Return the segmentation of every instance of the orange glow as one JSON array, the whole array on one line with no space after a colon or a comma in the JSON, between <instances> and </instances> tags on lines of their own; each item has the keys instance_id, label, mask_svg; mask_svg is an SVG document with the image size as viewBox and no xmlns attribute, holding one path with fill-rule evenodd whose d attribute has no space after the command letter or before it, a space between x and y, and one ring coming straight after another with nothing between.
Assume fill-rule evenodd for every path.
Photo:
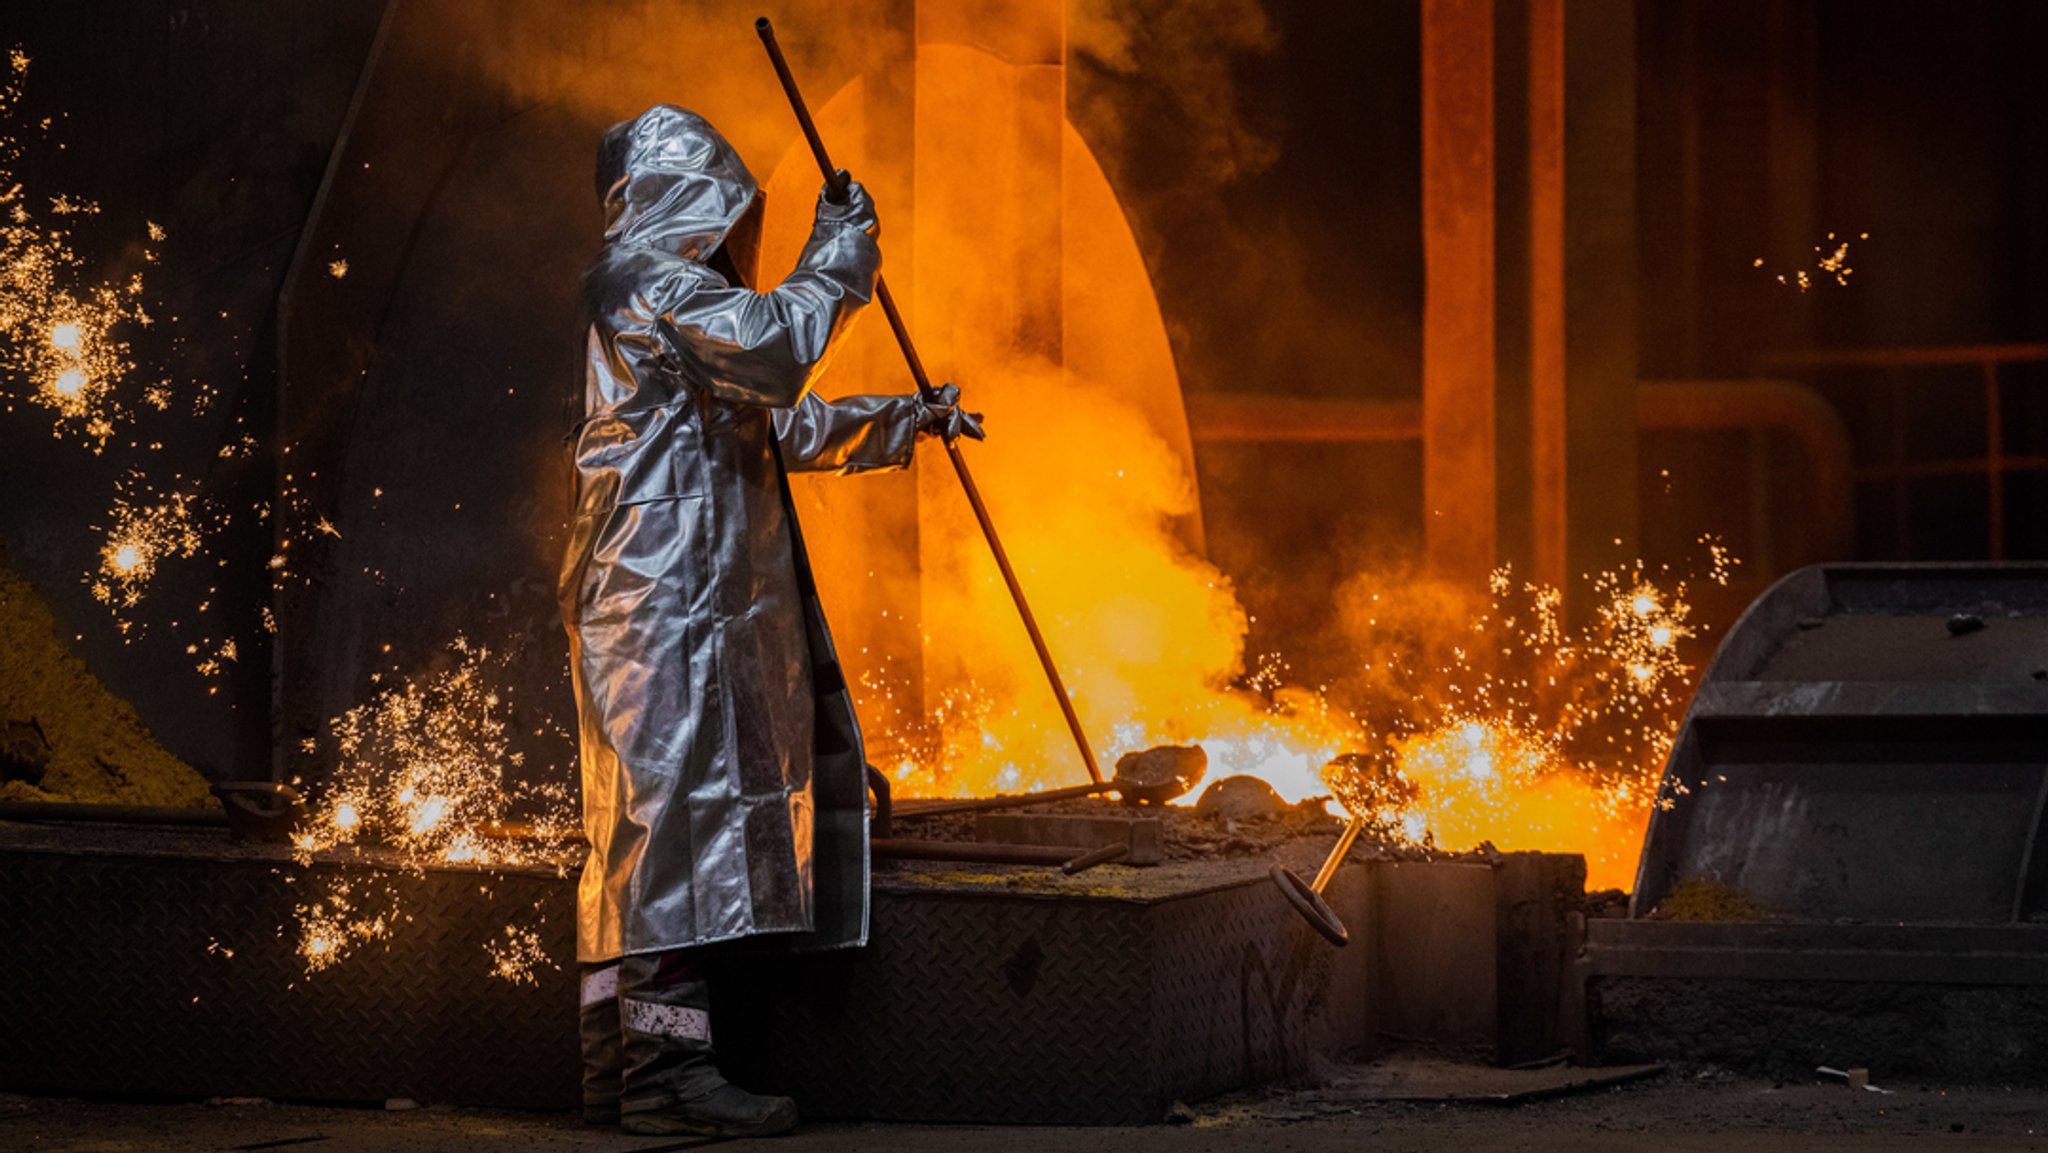
<instances>
[{"instance_id":1,"label":"orange glow","mask_svg":"<svg viewBox=\"0 0 2048 1153\"><path fill-rule=\"evenodd\" d=\"M1105 390L1044 370L1016 374L984 406L994 435L969 453L981 486L1101 762L1157 744L1203 743L1214 774L1252 773L1268 779L1289 801L1323 793L1317 772L1354 729L1311 694L1284 694L1272 699L1227 687L1243 674L1247 619L1227 578L1177 539L1171 525L1192 507L1192 482L1180 457L1127 405ZM958 497L927 502L923 626L927 684L959 686L941 695L923 730L884 732L886 742L927 750L905 793L965 794L1049 787L1085 779L1079 759L985 544Z\"/></svg>"},{"instance_id":2,"label":"orange glow","mask_svg":"<svg viewBox=\"0 0 2048 1153\"><path fill-rule=\"evenodd\" d=\"M1682 589L1655 585L1641 571L1609 575L1582 592L1601 607L1593 626L1567 637L1558 589L1515 588L1503 573L1491 589L1464 589L1394 573L1359 578L1385 599L1337 624L1360 657L1360 682L1325 694L1247 667L1248 618L1228 577L1207 561L1178 376L1145 265L1113 190L1043 72L961 44L919 42L916 53L913 165L869 142L898 139L873 122L887 102L858 78L813 110L838 162L861 174L882 210L887 271L904 297L903 237L910 241L908 312L923 361L987 416L990 439L963 449L1105 773L1120 754L1160 744L1202 744L1211 780L1242 772L1262 777L1290 802L1331 794L1322 769L1344 752L1410 783L1378 827L1451 850L1478 845L1586 852L1595 885L1629 886L1648 802L1689 676L1677 649L1689 635ZM913 486L888 478L795 480L796 499L843 658L855 680L871 758L887 766L899 796L978 795L1078 784L1087 776L1024 630L955 478L935 445L924 449ZM771 283L789 268L807 233L818 177L811 155L795 140L770 176L762 274ZM872 317L854 330L827 379L828 395L905 391L910 383L886 326ZM1020 9L1016 27L976 37L983 44L1014 43L1037 16ZM914 525L915 557L874 546ZM1513 649L1518 664L1487 655Z\"/></svg>"},{"instance_id":3,"label":"orange glow","mask_svg":"<svg viewBox=\"0 0 2048 1153\"><path fill-rule=\"evenodd\" d=\"M76 436L99 454L132 414L117 390L135 367L120 327L128 321L144 327L151 322L140 301L143 285L141 274L95 281L73 246L73 223L60 218L98 214L97 204L65 195L30 193L12 170L12 162L20 157L23 145L12 119L24 89L29 58L17 50L8 55L11 68L0 73L0 370L27 383L26 398L54 414L52 432L59 437ZM30 205L47 202L47 211L39 214ZM154 259L152 251L144 250L144 262Z\"/></svg>"},{"instance_id":4,"label":"orange glow","mask_svg":"<svg viewBox=\"0 0 2048 1153\"><path fill-rule=\"evenodd\" d=\"M1584 853L1587 859L1590 886L1631 888L1649 808L1648 778L1635 778L1620 786L1602 787L1576 768L1546 738L1498 718L1464 721L1395 742L1402 775L1419 790L1417 799L1399 814L1400 829L1411 840L1429 839L1444 848L1467 848L1486 841L1505 851L1528 850Z\"/></svg>"}]
</instances>

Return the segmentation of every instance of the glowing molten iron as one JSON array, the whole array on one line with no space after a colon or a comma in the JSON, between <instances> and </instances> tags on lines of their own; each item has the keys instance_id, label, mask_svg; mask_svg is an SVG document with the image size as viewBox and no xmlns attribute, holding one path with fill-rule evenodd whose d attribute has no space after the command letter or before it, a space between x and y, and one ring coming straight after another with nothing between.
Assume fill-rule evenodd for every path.
<instances>
[{"instance_id":1,"label":"glowing molten iron","mask_svg":"<svg viewBox=\"0 0 2048 1153\"><path fill-rule=\"evenodd\" d=\"M1359 579L1342 594L1350 608L1337 623L1372 660L1351 680L1319 693L1278 687L1276 675L1197 682L1185 668L1131 659L1134 630L1077 631L1070 642L1100 664L1082 665L1076 704L1106 741L1108 756L1161 743L1200 743L1210 752L1211 778L1236 772L1262 777L1289 801L1331 795L1389 839L1463 851L1488 841L1499 848L1583 853L1593 886L1629 888L1659 774L1691 684L1676 642L1691 635L1681 585L1666 594L1634 572L1605 576L1587 591L1604 599L1590 622L1576 631L1562 627L1556 590L1514 585L1503 571L1486 601L1414 575ZM1023 676L961 690L938 719L930 752L899 759L892 772L905 795L973 794L1070 784L1080 775L1051 705L1033 699L1034 684ZM1092 605L1082 594L1089 566L1077 548L1073 585L1063 586L1079 604L1062 615L1137 613L1145 621L1173 608L1120 595ZM1159 634L1148 643L1188 651L1205 642L1236 657L1244 635L1241 614L1236 627ZM1106 700L1119 714L1103 721Z\"/></svg>"}]
</instances>

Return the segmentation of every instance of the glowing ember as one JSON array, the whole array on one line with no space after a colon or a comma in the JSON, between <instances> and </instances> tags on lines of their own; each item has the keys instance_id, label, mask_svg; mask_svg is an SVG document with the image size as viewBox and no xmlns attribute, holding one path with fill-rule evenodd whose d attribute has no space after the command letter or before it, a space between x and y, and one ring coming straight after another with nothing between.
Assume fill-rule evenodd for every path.
<instances>
[{"instance_id":1,"label":"glowing ember","mask_svg":"<svg viewBox=\"0 0 2048 1153\"><path fill-rule=\"evenodd\" d=\"M1813 250L1818 256L1815 263L1820 272L1833 279L1837 285L1846 287L1854 270L1849 263L1851 242L1845 239L1838 240L1837 234L1829 232L1824 245L1816 245ZM1801 269L1788 274L1776 274L1774 278L1781 285L1796 286L1802 294L1812 287L1815 279L1807 270ZM1767 264L1763 258L1756 258L1753 262L1754 267L1761 269ZM1869 240L1869 232L1858 233L1857 240Z\"/></svg>"},{"instance_id":2,"label":"glowing ember","mask_svg":"<svg viewBox=\"0 0 2048 1153\"><path fill-rule=\"evenodd\" d=\"M1683 581L1649 575L1639 566L1591 579L1581 593L1595 605L1579 630L1565 627L1561 590L1516 583L1506 569L1493 575L1488 600L1415 574L1383 574L1354 581L1342 626L1355 650L1368 656L1355 680L1318 692L1280 687L1281 666L1269 662L1239 690L1216 688L1168 724L1125 721L1108 729L1110 755L1158 743L1200 743L1210 755L1212 779L1237 772L1260 776L1288 801L1332 794L1383 837L1461 851L1488 841L1502 848L1584 853L1595 886L1628 887L1658 779L1690 687L1679 644L1694 635ZM1012 746L1018 732L1042 747L1056 745L1063 734L1053 722L1019 723L1026 710L999 711L986 691L967 687L947 696L938 712L939 759L901 758L892 773L908 793L960 783L962 766L972 766L984 790L1032 787L1045 781ZM1716 547L1711 580L1724 581L1732 560Z\"/></svg>"},{"instance_id":3,"label":"glowing ember","mask_svg":"<svg viewBox=\"0 0 2048 1153\"><path fill-rule=\"evenodd\" d=\"M560 783L524 789L507 782L504 770L522 763L509 741L509 704L494 685L498 663L489 651L459 638L451 647L455 665L387 689L334 721L331 729L343 761L295 844L302 863L344 846L376 846L394 855L401 867L546 865L562 873L578 853L571 843L581 830L569 789ZM351 926L362 921L345 889L300 907L298 920L301 954L310 973L333 963L345 946L361 938ZM529 979L536 965L550 964L536 932L508 925L506 941L490 945L496 976L515 981ZM518 814L528 817L521 840L490 835ZM405 915L392 896L386 920ZM322 873L315 885L336 884Z\"/></svg>"},{"instance_id":4,"label":"glowing ember","mask_svg":"<svg viewBox=\"0 0 2048 1153\"><path fill-rule=\"evenodd\" d=\"M422 836L439 824L447 809L447 799L439 797L432 797L412 808L409 830L414 837Z\"/></svg>"},{"instance_id":5,"label":"glowing ember","mask_svg":"<svg viewBox=\"0 0 2048 1153\"><path fill-rule=\"evenodd\" d=\"M169 558L192 558L203 546L203 530L209 527L202 503L191 490L163 495L149 494L141 477L133 474L122 483L122 491L110 513L111 524L102 543L97 571L86 579L94 598L114 609L124 633L134 626L133 619L120 615L140 604L160 563Z\"/></svg>"},{"instance_id":6,"label":"glowing ember","mask_svg":"<svg viewBox=\"0 0 2048 1153\"><path fill-rule=\"evenodd\" d=\"M1551 737L1498 718L1462 721L1394 742L1402 774L1419 792L1416 801L1398 813L1403 833L1409 839L1460 849L1490 841L1506 849L1529 848L1586 852L1592 884L1629 884L1650 792L1637 778L1604 785L1576 768Z\"/></svg>"},{"instance_id":7,"label":"glowing ember","mask_svg":"<svg viewBox=\"0 0 2048 1153\"><path fill-rule=\"evenodd\" d=\"M491 960L490 976L515 984L538 985L537 969L544 966L558 970L560 966L550 958L536 928L507 925L503 939L489 943L484 947Z\"/></svg>"},{"instance_id":8,"label":"glowing ember","mask_svg":"<svg viewBox=\"0 0 2048 1153\"><path fill-rule=\"evenodd\" d=\"M1461 610L1456 592L1411 579L1386 582L1356 612L1364 615L1363 651L1377 654L1378 668L1345 691L1361 695L1361 721L1385 737L1335 765L1329 783L1346 808L1400 839L1460 850L1488 841L1499 847L1583 853L1595 887L1629 887L1656 786L1691 685L1677 643L1694 635L1683 581L1653 584L1640 567L1596 577L1586 592L1598 598L1585 627L1565 629L1558 590L1515 584L1505 569L1494 576L1488 606ZM1724 583L1731 560L1717 547L1710 579Z\"/></svg>"},{"instance_id":9,"label":"glowing ember","mask_svg":"<svg viewBox=\"0 0 2048 1153\"><path fill-rule=\"evenodd\" d=\"M540 859L532 846L512 841L494 844L478 836L478 830L510 820L515 808L540 809L535 825L542 842L557 848L576 832L565 788L518 790L506 782L505 770L522 762L508 740L506 704L493 685L491 652L459 638L450 648L459 660L451 669L392 687L340 717L332 727L344 762L328 790L328 804L316 823L312 842L317 848L366 835L395 847L412 863L519 863Z\"/></svg>"},{"instance_id":10,"label":"glowing ember","mask_svg":"<svg viewBox=\"0 0 2048 1153\"><path fill-rule=\"evenodd\" d=\"M91 217L99 212L92 202L59 195L49 200L48 222L30 209L28 197L7 166L21 151L6 123L21 95L29 58L17 51L10 56L11 70L0 77L0 378L25 384L22 396L55 414L54 435L77 436L100 453L129 414L115 392L134 367L120 331L125 324L147 325L150 320L141 305L142 279L134 272L99 283L88 282L84 263L74 249L70 217Z\"/></svg>"},{"instance_id":11,"label":"glowing ember","mask_svg":"<svg viewBox=\"0 0 2048 1153\"><path fill-rule=\"evenodd\" d=\"M388 913L370 913L362 907L366 902L357 885L344 877L328 878L326 893L319 899L299 906L296 913L300 931L297 951L308 973L317 973L343 960L360 944L390 937L392 919ZM384 904L389 902L392 894L387 890L380 895Z\"/></svg>"},{"instance_id":12,"label":"glowing ember","mask_svg":"<svg viewBox=\"0 0 2048 1153\"><path fill-rule=\"evenodd\" d=\"M1564 591L1519 584L1504 570L1483 589L1459 588L1407 571L1364 574L1347 585L1330 636L1359 657L1355 674L1313 689L1287 685L1284 664L1247 661L1248 618L1225 575L1184 547L1170 526L1192 508L1186 463L1110 390L1054 374L1031 381L1029 409L1003 413L1003 395L988 404L990 424L1007 432L973 448L976 473L1102 763L1157 744L1201 744L1210 757L1210 777L1258 775L1290 802L1330 794L1321 770L1341 753L1378 782L1375 825L1391 835L1461 850L1480 843L1587 854L1594 884L1628 886L1653 790L1689 687L1683 654L1693 633L1682 580L1640 567L1600 576L1571 591L1585 624L1566 624ZM886 756L899 796L976 796L1075 784L1086 776L974 524L943 503L926 529L920 603L926 686L944 686L918 707L885 670L865 672L860 687L873 752ZM1715 581L1733 562L1711 541Z\"/></svg>"}]
</instances>

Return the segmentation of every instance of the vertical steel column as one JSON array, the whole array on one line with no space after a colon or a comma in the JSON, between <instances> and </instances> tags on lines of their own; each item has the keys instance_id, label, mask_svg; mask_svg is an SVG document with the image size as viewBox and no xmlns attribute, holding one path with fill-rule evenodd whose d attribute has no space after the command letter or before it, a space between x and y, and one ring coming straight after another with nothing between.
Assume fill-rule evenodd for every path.
<instances>
[{"instance_id":1,"label":"vertical steel column","mask_svg":"<svg viewBox=\"0 0 2048 1153\"><path fill-rule=\"evenodd\" d=\"M1569 576L1567 531L1569 490L1566 457L1565 397L1567 373L1565 294L1565 119L1564 0L1528 0L1528 60L1529 265L1530 429L1532 575L1540 582L1563 589Z\"/></svg>"},{"instance_id":2,"label":"vertical steel column","mask_svg":"<svg viewBox=\"0 0 2048 1153\"><path fill-rule=\"evenodd\" d=\"M1636 164L1636 11L1632 0L1573 0L1563 6L1564 116L1563 254L1564 340L1567 373L1563 398L1567 576L1576 581L1580 574L1614 567L1634 559L1638 532L1636 307L1640 274L1637 261Z\"/></svg>"},{"instance_id":3,"label":"vertical steel column","mask_svg":"<svg viewBox=\"0 0 2048 1153\"><path fill-rule=\"evenodd\" d=\"M1422 157L1425 288L1423 349L1424 499L1426 556L1433 571L1453 579L1483 580L1496 561L1495 325L1493 79L1493 0L1422 0Z\"/></svg>"},{"instance_id":4,"label":"vertical steel column","mask_svg":"<svg viewBox=\"0 0 2048 1153\"><path fill-rule=\"evenodd\" d=\"M1982 367L1982 382L1986 420L1986 449L1988 545L1988 557L1993 560L2005 560L2006 549L2005 471L2002 400L1997 359L1986 358Z\"/></svg>"}]
</instances>

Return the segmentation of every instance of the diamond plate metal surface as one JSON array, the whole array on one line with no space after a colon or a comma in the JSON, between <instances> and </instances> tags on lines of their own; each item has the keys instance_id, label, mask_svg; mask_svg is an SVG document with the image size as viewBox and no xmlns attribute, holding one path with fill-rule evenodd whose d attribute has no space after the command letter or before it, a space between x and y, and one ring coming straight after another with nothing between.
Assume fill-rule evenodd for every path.
<instances>
[{"instance_id":1,"label":"diamond plate metal surface","mask_svg":"<svg viewBox=\"0 0 2048 1153\"><path fill-rule=\"evenodd\" d=\"M218 834L147 835L148 851L133 851L117 829L0 829L0 1012L0 1084L16 1091L374 1101L395 1096L459 1104L570 1108L577 1100L572 877L316 865L312 872L263 852L226 848ZM1001 873L924 886L877 884L872 945L853 952L727 961L713 968L714 1029L727 1070L744 1084L793 1092L808 1116L933 1121L1114 1124L1159 1120L1172 1104L1300 1072L1313 1055L1364 1041L1366 969L1360 941L1340 954L1313 936L1261 873L1177 889L1156 871L1128 870L1142 886L1094 885L1094 896L1011 885ZM292 910L324 869L391 888L410 915L390 937L311 977L295 955ZM537 986L493 980L484 946L539 904L545 946L563 969L542 968ZM1362 870L1345 870L1331 894L1355 934L1368 922Z\"/></svg>"},{"instance_id":2,"label":"diamond plate metal surface","mask_svg":"<svg viewBox=\"0 0 2048 1153\"><path fill-rule=\"evenodd\" d=\"M1356 951L1338 954L1306 928L1262 873L1225 886L1152 900L877 892L874 942L863 953L752 964L719 986L720 1008L738 1018L774 1023L724 1054L738 1074L792 1093L809 1116L955 1122L1127 1124L1161 1120L1174 1103L1305 1072L1311 1055L1351 1048L1364 1040L1366 966ZM1365 925L1364 885L1355 883L1334 893L1349 924Z\"/></svg>"},{"instance_id":3,"label":"diamond plate metal surface","mask_svg":"<svg viewBox=\"0 0 2048 1153\"><path fill-rule=\"evenodd\" d=\"M540 928L551 957L572 956L573 908L556 877L357 871L360 879L388 882L412 917L395 923L391 937L318 974L307 976L295 951L294 907L317 871L260 859L222 860L0 850L0 1020L0 1084L26 1092L99 1092L178 1097L229 1095L337 1100L380 1100L391 1097L482 1105L568 1107L576 1102L575 991L571 972L542 968L531 987L493 979L484 943L501 938L508 920L529 921L534 903L554 912Z\"/></svg>"}]
</instances>

